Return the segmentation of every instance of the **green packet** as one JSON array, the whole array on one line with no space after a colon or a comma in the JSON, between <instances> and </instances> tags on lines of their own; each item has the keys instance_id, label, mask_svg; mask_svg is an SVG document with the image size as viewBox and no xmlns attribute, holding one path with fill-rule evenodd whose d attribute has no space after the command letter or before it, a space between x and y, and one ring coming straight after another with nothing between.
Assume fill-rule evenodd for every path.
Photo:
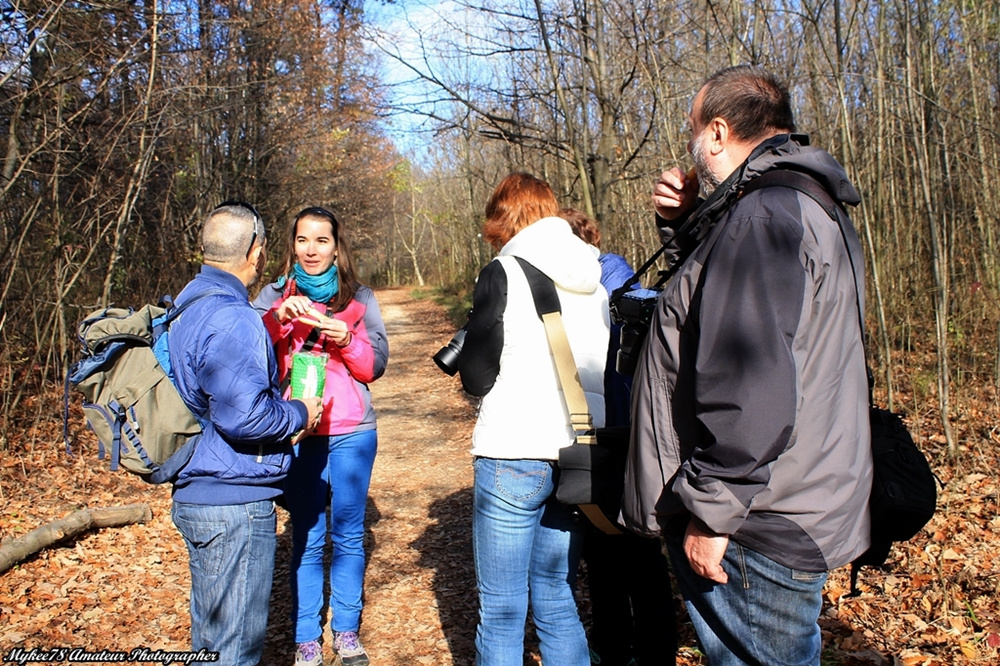
<instances>
[{"instance_id":1,"label":"green packet","mask_svg":"<svg viewBox=\"0 0 1000 666\"><path fill-rule=\"evenodd\" d=\"M328 354L312 352L297 352L292 354L292 363L290 376L291 398L323 397L324 392Z\"/></svg>"}]
</instances>

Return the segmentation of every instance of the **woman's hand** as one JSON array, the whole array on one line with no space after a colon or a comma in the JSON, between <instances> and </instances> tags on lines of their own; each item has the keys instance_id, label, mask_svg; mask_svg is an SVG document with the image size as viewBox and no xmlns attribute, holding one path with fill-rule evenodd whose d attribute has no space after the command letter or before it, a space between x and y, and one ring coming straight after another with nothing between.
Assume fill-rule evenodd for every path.
<instances>
[{"instance_id":1,"label":"woman's hand","mask_svg":"<svg viewBox=\"0 0 1000 666\"><path fill-rule=\"evenodd\" d=\"M308 312L299 317L299 321L315 327L322 333L332 340L339 347L345 347L351 342L352 334L346 323L333 317L329 317L321 313L314 308L310 307Z\"/></svg>"},{"instance_id":2,"label":"woman's hand","mask_svg":"<svg viewBox=\"0 0 1000 666\"><path fill-rule=\"evenodd\" d=\"M274 312L275 319L280 323L285 323L311 311L315 312L310 301L307 297L299 295L292 295L285 299L279 307Z\"/></svg>"}]
</instances>

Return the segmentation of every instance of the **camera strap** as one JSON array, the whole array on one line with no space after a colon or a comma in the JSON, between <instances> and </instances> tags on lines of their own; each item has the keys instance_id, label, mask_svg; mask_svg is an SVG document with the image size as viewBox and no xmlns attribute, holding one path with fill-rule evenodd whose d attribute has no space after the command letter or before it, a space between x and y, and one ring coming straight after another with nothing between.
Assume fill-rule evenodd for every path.
<instances>
[{"instance_id":1,"label":"camera strap","mask_svg":"<svg viewBox=\"0 0 1000 666\"><path fill-rule=\"evenodd\" d=\"M577 369L561 317L561 304L553 281L533 265L520 257L514 257L522 269L529 284L537 313L545 328L549 343L555 359L558 375L566 398L571 424L577 437L586 437L588 431L593 430L593 422L579 378Z\"/></svg>"},{"instance_id":2,"label":"camera strap","mask_svg":"<svg viewBox=\"0 0 1000 666\"><path fill-rule=\"evenodd\" d=\"M561 305L553 280L521 257L514 257L522 269L529 284L537 313L544 325L549 344L554 357L559 381L565 396L576 444L587 445L597 445L597 438L576 365L561 316ZM621 532L604 514L596 504L578 504L580 511L598 528L608 534L617 534Z\"/></svg>"}]
</instances>

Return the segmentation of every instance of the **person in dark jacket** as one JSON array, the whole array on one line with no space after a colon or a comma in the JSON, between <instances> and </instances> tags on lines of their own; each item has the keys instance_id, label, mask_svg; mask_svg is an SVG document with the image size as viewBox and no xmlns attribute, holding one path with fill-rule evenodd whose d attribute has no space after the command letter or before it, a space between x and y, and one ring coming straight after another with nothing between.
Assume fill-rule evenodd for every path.
<instances>
[{"instance_id":1,"label":"person in dark jacket","mask_svg":"<svg viewBox=\"0 0 1000 666\"><path fill-rule=\"evenodd\" d=\"M629 531L618 534L608 534L588 524L582 554L586 567L591 609L590 647L592 664L604 666L667 666L675 663L678 638L675 603L671 588L668 562L658 539L639 536ZM632 377L615 371L622 325L612 321L604 377L606 427L629 427ZM602 251L598 258L601 268L601 282L609 297L632 278L635 272L623 256ZM598 222L577 209L565 208L558 212L570 225L576 235L593 247L600 249L602 236Z\"/></svg>"},{"instance_id":2,"label":"person in dark jacket","mask_svg":"<svg viewBox=\"0 0 1000 666\"><path fill-rule=\"evenodd\" d=\"M872 477L866 374L857 298L864 293L863 260L857 235L843 207L861 200L842 167L827 152L809 145L808 136L796 134L788 90L771 73L744 65L714 73L696 95L689 116L695 175L676 168L662 173L652 198L662 236L680 264L660 295L634 377L631 444L622 517L629 528L647 534L663 533L681 592L709 664L819 664L821 592L829 570L849 563L869 547L868 501ZM793 177L781 172L796 171L838 203L829 212L808 193L783 185Z\"/></svg>"},{"instance_id":3,"label":"person in dark jacket","mask_svg":"<svg viewBox=\"0 0 1000 666\"><path fill-rule=\"evenodd\" d=\"M282 401L277 386L277 368L271 344L260 317L249 304L247 289L258 281L265 262L266 234L259 216L252 205L229 201L212 211L202 228L203 265L197 276L181 291L176 300L178 307L202 292L211 292L192 304L171 326L168 344L176 385L185 403L203 424L203 432L190 460L174 482L172 516L190 554L192 650L218 652L218 664L257 665L263 651L276 546L275 498L282 494L282 482L289 468L292 434L314 429L321 415L321 398Z\"/></svg>"}]
</instances>

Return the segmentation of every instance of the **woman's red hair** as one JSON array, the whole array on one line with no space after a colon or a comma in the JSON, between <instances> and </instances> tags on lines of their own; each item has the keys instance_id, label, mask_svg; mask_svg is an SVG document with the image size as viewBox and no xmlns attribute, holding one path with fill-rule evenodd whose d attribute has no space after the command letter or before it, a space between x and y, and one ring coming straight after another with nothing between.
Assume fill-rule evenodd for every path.
<instances>
[{"instance_id":1,"label":"woman's red hair","mask_svg":"<svg viewBox=\"0 0 1000 666\"><path fill-rule=\"evenodd\" d=\"M555 195L547 183L529 174L520 172L510 174L501 181L495 189L488 202L485 211L486 219L483 229L483 237L498 251L517 233L531 224L543 218L555 216L559 209Z\"/></svg>"}]
</instances>

